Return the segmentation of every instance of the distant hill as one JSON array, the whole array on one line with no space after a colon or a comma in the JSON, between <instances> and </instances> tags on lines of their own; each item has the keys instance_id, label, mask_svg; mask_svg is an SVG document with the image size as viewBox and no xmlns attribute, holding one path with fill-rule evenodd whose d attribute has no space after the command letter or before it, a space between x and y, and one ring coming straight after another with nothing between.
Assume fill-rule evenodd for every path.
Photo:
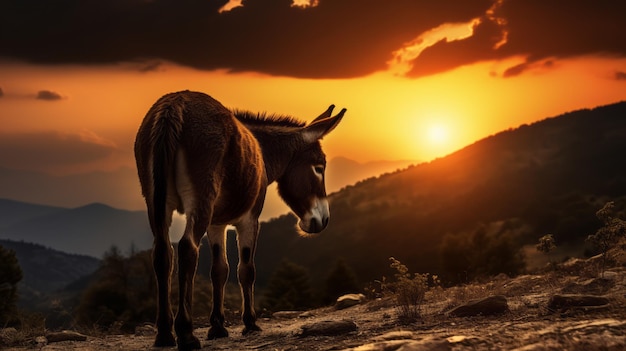
<instances>
[{"instance_id":1,"label":"distant hill","mask_svg":"<svg viewBox=\"0 0 626 351\"><path fill-rule=\"evenodd\" d=\"M145 210L145 205L140 190L137 174L135 168L122 168L108 172L96 172L59 176L51 175L39 172L10 169L0 167L0 184L7 184L0 188L0 198L13 199L22 202L73 208L92 203L103 203L116 208L132 210ZM329 194L341 188L367 178L408 166L415 161L381 161L362 163L339 157L329 160L327 176L327 190ZM267 219L285 214L289 211L278 195L274 184L268 192L262 219Z\"/></svg>"},{"instance_id":2,"label":"distant hill","mask_svg":"<svg viewBox=\"0 0 626 351\"><path fill-rule=\"evenodd\" d=\"M47 296L60 290L79 279L86 277L94 273L100 265L100 260L89 256L69 254L51 249L40 245L18 241L0 240L0 246L14 251L23 273L23 278L19 285L20 305L31 308L45 300Z\"/></svg>"},{"instance_id":3,"label":"distant hill","mask_svg":"<svg viewBox=\"0 0 626 351\"><path fill-rule=\"evenodd\" d=\"M580 243L601 225L594 214L606 201L613 200L622 214L626 204L626 165L623 154L626 149L626 101L589 110L580 110L502 132L479 141L446 157L383 176L368 179L334 194L331 199L331 220L328 228L320 235L301 238L295 232L295 218L290 215L280 217L262 225L257 255L258 280L261 284L284 257L311 270L311 277L320 283L338 258L343 258L355 271L362 282L368 282L387 274L388 258L394 256L410 267L411 271L441 273L440 248L445 235L467 235L481 228L496 228L519 239L519 245L534 243L540 236L550 233L555 236L558 244L577 244L583 254Z\"/></svg>"},{"instance_id":4,"label":"distant hill","mask_svg":"<svg viewBox=\"0 0 626 351\"><path fill-rule=\"evenodd\" d=\"M106 205L96 203L72 209L42 206L17 202L10 200L0 199L0 209L7 210L0 213L0 239L37 243L53 249L68 253L88 255L99 259L104 252L113 245L118 246L122 252L129 249L133 244L137 250L149 249L152 244L152 236L145 211L130 211L115 209Z\"/></svg>"},{"instance_id":5,"label":"distant hill","mask_svg":"<svg viewBox=\"0 0 626 351\"><path fill-rule=\"evenodd\" d=\"M114 207L135 210L142 209L144 205L140 190L137 174L135 168L122 168L108 172L96 172L59 176L51 175L40 172L10 169L0 167L0 184L7 184L0 188L0 198L7 198L29 203L33 203L64 207L76 207L92 203L104 203Z\"/></svg>"}]
</instances>

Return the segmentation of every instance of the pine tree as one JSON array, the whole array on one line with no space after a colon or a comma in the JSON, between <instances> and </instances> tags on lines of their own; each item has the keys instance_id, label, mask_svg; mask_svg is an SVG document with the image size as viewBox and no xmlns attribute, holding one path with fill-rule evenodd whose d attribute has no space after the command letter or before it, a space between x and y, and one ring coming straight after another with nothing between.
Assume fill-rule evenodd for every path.
<instances>
[{"instance_id":1,"label":"pine tree","mask_svg":"<svg viewBox=\"0 0 626 351\"><path fill-rule=\"evenodd\" d=\"M304 310L313 306L311 288L308 273L306 269L288 260L284 260L272 275L268 283L268 287L262 303L262 307L270 311Z\"/></svg>"},{"instance_id":2,"label":"pine tree","mask_svg":"<svg viewBox=\"0 0 626 351\"><path fill-rule=\"evenodd\" d=\"M17 292L17 283L22 280L23 275L14 251L6 249L0 244L0 326L8 324L15 320L17 312L16 302L18 297Z\"/></svg>"},{"instance_id":3,"label":"pine tree","mask_svg":"<svg viewBox=\"0 0 626 351\"><path fill-rule=\"evenodd\" d=\"M326 288L324 300L324 303L329 304L334 302L339 297L345 294L361 292L355 275L353 271L346 263L343 259L338 259L333 268L326 279Z\"/></svg>"}]
</instances>

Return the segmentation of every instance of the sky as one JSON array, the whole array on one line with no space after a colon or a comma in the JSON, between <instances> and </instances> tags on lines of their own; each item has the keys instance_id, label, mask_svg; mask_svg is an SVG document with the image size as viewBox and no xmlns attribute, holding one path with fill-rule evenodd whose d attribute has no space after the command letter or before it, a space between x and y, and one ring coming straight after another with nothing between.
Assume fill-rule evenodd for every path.
<instances>
[{"instance_id":1,"label":"sky","mask_svg":"<svg viewBox=\"0 0 626 351\"><path fill-rule=\"evenodd\" d=\"M163 94L184 89L204 91L228 107L291 115L308 122L332 104L348 110L340 126L322 141L328 158L342 156L361 162L377 160L405 160L428 161L445 155L492 134L569 111L626 100L626 2L611 0L578 1L536 0L233 0L10 0L0 2L0 168L39 171L59 175L134 167L132 147L138 126L150 106Z\"/></svg>"}]
</instances>

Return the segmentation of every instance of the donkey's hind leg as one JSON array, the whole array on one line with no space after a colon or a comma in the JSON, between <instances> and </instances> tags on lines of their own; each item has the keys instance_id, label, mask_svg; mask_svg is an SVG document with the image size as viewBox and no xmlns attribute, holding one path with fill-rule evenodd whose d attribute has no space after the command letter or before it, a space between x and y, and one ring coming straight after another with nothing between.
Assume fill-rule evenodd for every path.
<instances>
[{"instance_id":1,"label":"donkey's hind leg","mask_svg":"<svg viewBox=\"0 0 626 351\"><path fill-rule=\"evenodd\" d=\"M153 250L153 265L156 273L158 289L157 290L158 305L157 312L157 333L154 344L155 347L175 346L176 342L172 333L173 317L169 296L171 281L173 250L169 241L161 240L155 240Z\"/></svg>"},{"instance_id":2,"label":"donkey's hind leg","mask_svg":"<svg viewBox=\"0 0 626 351\"><path fill-rule=\"evenodd\" d=\"M223 305L224 297L224 288L228 278L229 271L229 267L226 255L226 237L225 226L210 226L208 229L208 237L211 248L212 263L211 270L211 277L213 292L213 304L210 319L211 326L208 332L207 338L212 339L228 337L228 332L224 326L224 322L225 318Z\"/></svg>"},{"instance_id":3,"label":"donkey's hind leg","mask_svg":"<svg viewBox=\"0 0 626 351\"><path fill-rule=\"evenodd\" d=\"M169 237L168 229L171 222L171 215L173 210L166 210L165 222L163 228L153 225L154 237L152 253L153 266L157 283L157 298L158 302L157 309L157 318L156 322L157 328L157 334L155 339L154 346L159 347L175 346L176 342L172 333L173 315L170 300L171 279L173 264L173 249Z\"/></svg>"},{"instance_id":4,"label":"donkey's hind leg","mask_svg":"<svg viewBox=\"0 0 626 351\"><path fill-rule=\"evenodd\" d=\"M175 328L178 339L177 341L179 350L185 350L200 349L201 345L199 339L193 335L192 313L194 278L196 273L200 240L204 234L208 224L210 216L192 214L187 216L187 221L185 232L178 245L179 291L179 306L175 321Z\"/></svg>"},{"instance_id":5,"label":"donkey's hind leg","mask_svg":"<svg viewBox=\"0 0 626 351\"><path fill-rule=\"evenodd\" d=\"M254 286L256 274L254 259L259 228L258 220L249 216L236 224L239 253L238 277L243 301L242 318L245 327L241 333L245 335L252 332L258 332L262 330L256 323L256 314L254 308Z\"/></svg>"}]
</instances>

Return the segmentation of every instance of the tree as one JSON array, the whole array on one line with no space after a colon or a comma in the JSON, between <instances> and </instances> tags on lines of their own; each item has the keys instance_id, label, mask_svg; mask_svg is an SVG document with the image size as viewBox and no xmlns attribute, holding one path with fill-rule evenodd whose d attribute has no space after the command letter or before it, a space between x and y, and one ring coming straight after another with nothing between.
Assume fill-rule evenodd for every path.
<instances>
[{"instance_id":1,"label":"tree","mask_svg":"<svg viewBox=\"0 0 626 351\"><path fill-rule=\"evenodd\" d=\"M18 296L17 293L17 283L22 280L23 276L21 268L13 250L6 249L0 244L0 326L1 326L11 323L16 319L17 309L16 304Z\"/></svg>"},{"instance_id":2,"label":"tree","mask_svg":"<svg viewBox=\"0 0 626 351\"><path fill-rule=\"evenodd\" d=\"M601 267L601 274L603 275L609 256L609 250L618 243L621 238L626 234L626 222L614 216L614 202L607 202L602 208L596 212L596 216L604 225L593 234L588 236L587 240L599 249L602 254Z\"/></svg>"},{"instance_id":3,"label":"tree","mask_svg":"<svg viewBox=\"0 0 626 351\"><path fill-rule=\"evenodd\" d=\"M356 293L360 291L355 274L351 268L346 263L342 258L336 261L334 268L330 272L326 280L326 288L324 300L324 303L329 304L335 301L339 297L345 294L352 293Z\"/></svg>"},{"instance_id":4,"label":"tree","mask_svg":"<svg viewBox=\"0 0 626 351\"><path fill-rule=\"evenodd\" d=\"M443 268L446 274L446 279L454 283L469 281L481 277L491 276L503 273L513 276L519 274L525 267L524 258L515 239L515 232L507 226L494 226L490 227L480 224L473 232L456 235L448 235L444 237L440 251Z\"/></svg>"},{"instance_id":5,"label":"tree","mask_svg":"<svg viewBox=\"0 0 626 351\"><path fill-rule=\"evenodd\" d=\"M270 311L304 310L313 306L311 288L308 273L306 269L294 263L287 260L283 260L268 281L268 286L261 305L264 308Z\"/></svg>"},{"instance_id":6,"label":"tree","mask_svg":"<svg viewBox=\"0 0 626 351\"><path fill-rule=\"evenodd\" d=\"M548 265L553 266L553 262L550 258L550 254L556 247L555 241L553 236L552 234L548 234L539 238L539 242L536 245L536 250L543 253L547 255L550 261Z\"/></svg>"}]
</instances>

